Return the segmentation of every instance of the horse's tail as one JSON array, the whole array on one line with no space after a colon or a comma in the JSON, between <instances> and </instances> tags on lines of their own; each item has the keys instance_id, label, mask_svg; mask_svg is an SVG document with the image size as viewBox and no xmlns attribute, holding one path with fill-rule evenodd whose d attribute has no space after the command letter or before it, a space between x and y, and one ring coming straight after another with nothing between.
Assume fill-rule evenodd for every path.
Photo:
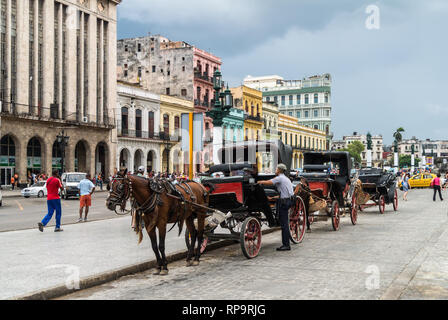
<instances>
[{"instance_id":1,"label":"horse's tail","mask_svg":"<svg viewBox=\"0 0 448 320\"><path fill-rule=\"evenodd\" d=\"M138 236L138 244L139 244L141 243L143 239L143 235L142 230L140 227L138 231L137 230Z\"/></svg>"},{"instance_id":2,"label":"horse's tail","mask_svg":"<svg viewBox=\"0 0 448 320\"><path fill-rule=\"evenodd\" d=\"M184 221L184 219L179 219L178 223L179 231L178 236L180 236L182 232Z\"/></svg>"}]
</instances>

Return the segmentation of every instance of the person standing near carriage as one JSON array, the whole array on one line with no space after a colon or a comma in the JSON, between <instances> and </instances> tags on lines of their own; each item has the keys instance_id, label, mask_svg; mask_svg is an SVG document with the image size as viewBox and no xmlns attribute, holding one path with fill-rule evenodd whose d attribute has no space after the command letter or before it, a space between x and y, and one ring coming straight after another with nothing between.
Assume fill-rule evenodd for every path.
<instances>
[{"instance_id":1,"label":"person standing near carriage","mask_svg":"<svg viewBox=\"0 0 448 320\"><path fill-rule=\"evenodd\" d=\"M282 246L276 249L279 251L290 251L290 234L288 222L289 209L292 204L292 198L294 194L293 187L290 179L284 175L288 168L283 164L278 164L276 171L276 177L270 180L264 181L258 181L258 184L269 186L274 185L279 193L280 197L277 201L278 214L281 226L282 232Z\"/></svg>"},{"instance_id":2,"label":"person standing near carriage","mask_svg":"<svg viewBox=\"0 0 448 320\"><path fill-rule=\"evenodd\" d=\"M406 201L408 200L407 197L408 192L410 188L410 185L408 180L410 179L410 174L408 173L409 174L405 174L402 180L402 186L404 194L403 195L403 200Z\"/></svg>"}]
</instances>

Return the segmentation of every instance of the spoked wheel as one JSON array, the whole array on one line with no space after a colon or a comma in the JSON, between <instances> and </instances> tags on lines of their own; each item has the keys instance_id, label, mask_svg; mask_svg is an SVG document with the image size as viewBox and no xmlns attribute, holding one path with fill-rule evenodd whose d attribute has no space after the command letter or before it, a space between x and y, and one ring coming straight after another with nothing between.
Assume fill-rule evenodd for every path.
<instances>
[{"instance_id":1,"label":"spoked wheel","mask_svg":"<svg viewBox=\"0 0 448 320\"><path fill-rule=\"evenodd\" d=\"M291 207L289 211L289 222L290 236L290 240L295 244L301 243L305 234L306 224L306 217L305 206L301 197L297 197L294 206Z\"/></svg>"},{"instance_id":2,"label":"spoked wheel","mask_svg":"<svg viewBox=\"0 0 448 320\"><path fill-rule=\"evenodd\" d=\"M395 189L394 193L393 206L394 211L397 211L398 209L398 193L396 189Z\"/></svg>"},{"instance_id":3,"label":"spoked wheel","mask_svg":"<svg viewBox=\"0 0 448 320\"><path fill-rule=\"evenodd\" d=\"M358 207L356 199L356 195L353 195L352 199L351 208L351 216L350 214L352 224L355 225L356 225L357 221L358 211Z\"/></svg>"},{"instance_id":4,"label":"spoked wheel","mask_svg":"<svg viewBox=\"0 0 448 320\"><path fill-rule=\"evenodd\" d=\"M339 229L340 218L339 211L339 204L337 200L334 200L332 204L331 211L332 224L334 231L338 231Z\"/></svg>"},{"instance_id":5,"label":"spoked wheel","mask_svg":"<svg viewBox=\"0 0 448 320\"><path fill-rule=\"evenodd\" d=\"M186 245L188 249L189 250L191 246L191 236L188 229L185 232L185 239ZM205 250L208 243L208 238L205 234L204 236L200 251L201 253L202 254Z\"/></svg>"},{"instance_id":6,"label":"spoked wheel","mask_svg":"<svg viewBox=\"0 0 448 320\"><path fill-rule=\"evenodd\" d=\"M242 251L245 257L249 259L255 258L258 255L261 248L261 241L262 235L260 222L255 217L249 217L244 220L241 230L240 237L240 243Z\"/></svg>"},{"instance_id":7,"label":"spoked wheel","mask_svg":"<svg viewBox=\"0 0 448 320\"><path fill-rule=\"evenodd\" d=\"M379 204L379 210L381 214L384 214L385 210L385 199L384 195L381 195L379 199L378 206Z\"/></svg>"}]
</instances>

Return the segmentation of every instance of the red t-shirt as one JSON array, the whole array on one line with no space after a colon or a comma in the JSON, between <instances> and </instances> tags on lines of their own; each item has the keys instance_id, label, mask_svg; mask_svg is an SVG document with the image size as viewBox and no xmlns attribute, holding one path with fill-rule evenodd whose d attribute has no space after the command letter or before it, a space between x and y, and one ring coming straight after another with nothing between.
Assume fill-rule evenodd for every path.
<instances>
[{"instance_id":1,"label":"red t-shirt","mask_svg":"<svg viewBox=\"0 0 448 320\"><path fill-rule=\"evenodd\" d=\"M47 181L46 185L47 191L47 200L51 200L60 199L59 194L59 190L62 186L61 182L58 178L52 177L50 177Z\"/></svg>"}]
</instances>

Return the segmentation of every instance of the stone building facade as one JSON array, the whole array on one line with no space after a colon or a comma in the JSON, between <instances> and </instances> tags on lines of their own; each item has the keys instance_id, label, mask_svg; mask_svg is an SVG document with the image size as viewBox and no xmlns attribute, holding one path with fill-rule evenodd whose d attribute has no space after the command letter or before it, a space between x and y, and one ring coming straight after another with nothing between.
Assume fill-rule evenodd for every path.
<instances>
[{"instance_id":1,"label":"stone building facade","mask_svg":"<svg viewBox=\"0 0 448 320\"><path fill-rule=\"evenodd\" d=\"M52 168L61 169L62 147L56 140L56 136L63 131L69 138L64 157L65 170L109 174L115 165L116 135L114 128L114 110L116 99L116 9L121 0L0 0L0 50L3 76L0 81L1 95L1 140L2 150L0 156L1 184L8 184L8 178L12 173L17 172L21 183L26 183L28 172L43 172L50 174Z\"/></svg>"}]
</instances>

